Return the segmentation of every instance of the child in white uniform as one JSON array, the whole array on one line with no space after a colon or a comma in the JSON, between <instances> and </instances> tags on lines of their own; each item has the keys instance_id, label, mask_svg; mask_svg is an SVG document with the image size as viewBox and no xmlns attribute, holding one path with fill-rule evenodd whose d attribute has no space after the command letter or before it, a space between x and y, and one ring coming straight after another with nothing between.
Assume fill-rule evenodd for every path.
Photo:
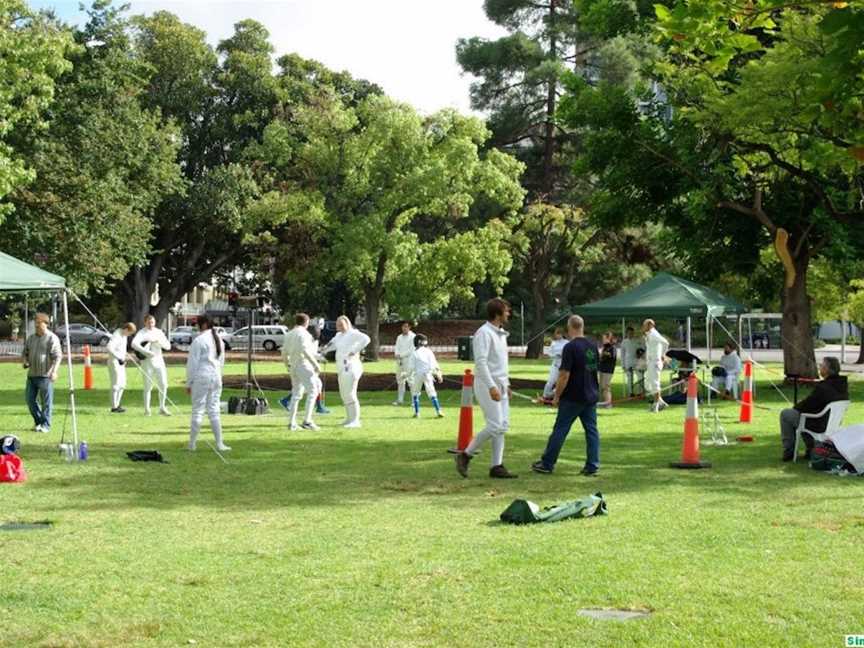
<instances>
[{"instance_id":1,"label":"child in white uniform","mask_svg":"<svg viewBox=\"0 0 864 648\"><path fill-rule=\"evenodd\" d=\"M545 354L552 360L546 385L544 386L543 399L550 402L554 396L554 392L558 377L564 347L568 342L561 327L556 327L553 334L551 342Z\"/></svg>"},{"instance_id":2,"label":"child in white uniform","mask_svg":"<svg viewBox=\"0 0 864 648\"><path fill-rule=\"evenodd\" d=\"M442 382L443 376L434 353L428 346L428 341L425 335L419 334L414 337L415 350L410 358L409 369L411 373L411 390L414 413L414 418L419 418L420 398L424 386L438 417L443 419L443 415L434 382Z\"/></svg>"}]
</instances>

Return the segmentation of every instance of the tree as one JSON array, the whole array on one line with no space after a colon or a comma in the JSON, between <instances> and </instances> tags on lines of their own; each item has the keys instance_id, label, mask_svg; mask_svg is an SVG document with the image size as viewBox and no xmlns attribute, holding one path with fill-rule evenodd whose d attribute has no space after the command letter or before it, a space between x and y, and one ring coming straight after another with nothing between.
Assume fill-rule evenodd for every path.
<instances>
[{"instance_id":1,"label":"tree","mask_svg":"<svg viewBox=\"0 0 864 648\"><path fill-rule=\"evenodd\" d=\"M9 196L16 210L3 227L2 238L52 270L65 276L73 287L83 292L104 290L108 284L124 276L132 264L141 260L147 251L150 232L149 215L165 193L183 190L176 159L177 130L161 123L158 113L143 108L138 99L145 85L146 67L128 55L129 44L119 12L101 1L90 10L88 23L73 35L79 46L69 53L73 66L56 81L55 100L44 113L49 122L46 128L18 132L13 145L37 176L34 181Z\"/></svg>"},{"instance_id":2,"label":"tree","mask_svg":"<svg viewBox=\"0 0 864 648\"><path fill-rule=\"evenodd\" d=\"M682 239L693 243L688 252L694 267L716 276L718 257L744 270L758 263L760 250L774 245L784 262L786 277L782 297L786 373L816 374L806 276L811 260L823 254L834 259L846 258L863 237L855 198L861 183L860 168L833 115L824 123L820 116L828 99L814 80L829 63L832 39L824 31L824 21L835 9L799 7L796 11L755 11L743 21L732 3L716 2L698 7L679 3L670 11L658 6L659 32L668 39L669 54L657 67L675 111L672 117L656 101L603 86L592 88L574 78L562 111L570 126L596 129L587 136L586 150L576 169L596 173L603 188L591 207L612 221L625 212L630 219L655 218L679 230ZM855 133L856 126L849 123L848 133Z\"/></svg>"},{"instance_id":3,"label":"tree","mask_svg":"<svg viewBox=\"0 0 864 648\"><path fill-rule=\"evenodd\" d=\"M66 56L72 48L71 34L45 16L38 16L29 11L25 3L19 0L0 0L0 77L3 81L3 90L0 96L0 201L16 188L33 179L34 173L6 141L17 127L30 127L33 131L45 127L44 112L53 99L56 79L72 67ZM0 203L0 224L12 208L10 203Z\"/></svg>"},{"instance_id":4,"label":"tree","mask_svg":"<svg viewBox=\"0 0 864 648\"><path fill-rule=\"evenodd\" d=\"M275 113L280 98L272 72L272 48L265 28L252 20L237 22L233 35L219 44L215 52L206 42L204 33L166 12L158 12L149 17L135 17L133 37L135 55L150 66L145 103L162 114L166 127L175 124L180 130L181 147L177 160L184 172L186 191L165 194L152 216L151 252L127 274L122 284L129 320L140 321L151 308L151 298L158 286L158 301L152 309L158 321L164 321L170 307L201 282L208 282L246 257L245 242L280 222L283 214L268 211L254 173L244 156L246 147L257 140Z\"/></svg>"},{"instance_id":5,"label":"tree","mask_svg":"<svg viewBox=\"0 0 864 648\"><path fill-rule=\"evenodd\" d=\"M465 292L465 282L477 282L502 269L500 225L491 222L483 232L459 232L459 226L477 197L483 195L496 202L503 216L518 208L524 195L518 181L521 165L514 159L493 149L481 156L481 148L490 135L480 121L446 110L424 119L409 107L378 95L369 96L352 109L327 92L305 108L297 110L291 121L277 120L267 128L257 157L273 172L285 208L322 223L329 241L324 267L328 277L341 277L363 301L371 344L370 357L377 358L379 317L386 305L412 307L416 301L404 283L409 274L422 284L426 270L431 271L434 283L428 282L426 298L445 304L454 293ZM428 240L428 231L413 228L422 217L434 220L451 240L445 242L442 235ZM491 249L478 249L477 245L489 245ZM296 136L298 123L303 139Z\"/></svg>"}]
</instances>

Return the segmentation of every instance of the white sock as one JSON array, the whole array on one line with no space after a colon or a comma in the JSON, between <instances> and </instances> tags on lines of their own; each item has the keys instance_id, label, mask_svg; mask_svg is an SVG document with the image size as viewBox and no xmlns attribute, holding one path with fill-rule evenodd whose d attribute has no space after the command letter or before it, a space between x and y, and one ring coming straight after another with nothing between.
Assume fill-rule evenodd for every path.
<instances>
[{"instance_id":1,"label":"white sock","mask_svg":"<svg viewBox=\"0 0 864 648\"><path fill-rule=\"evenodd\" d=\"M496 435L491 437L491 446L492 450L491 457L491 465L494 466L503 465L503 459L505 443L504 434Z\"/></svg>"},{"instance_id":2,"label":"white sock","mask_svg":"<svg viewBox=\"0 0 864 648\"><path fill-rule=\"evenodd\" d=\"M484 428L474 437L465 450L466 453L472 455L476 454L480 447L491 437L491 433Z\"/></svg>"}]
</instances>

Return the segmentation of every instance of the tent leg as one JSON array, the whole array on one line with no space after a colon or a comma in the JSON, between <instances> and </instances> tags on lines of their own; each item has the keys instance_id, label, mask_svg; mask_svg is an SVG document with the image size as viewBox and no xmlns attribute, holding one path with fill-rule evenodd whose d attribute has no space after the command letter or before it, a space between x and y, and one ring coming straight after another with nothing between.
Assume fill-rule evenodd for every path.
<instances>
[{"instance_id":1,"label":"tent leg","mask_svg":"<svg viewBox=\"0 0 864 648\"><path fill-rule=\"evenodd\" d=\"M686 347L688 352L692 352L692 345L691 341L692 333L692 317L688 315L686 322Z\"/></svg>"},{"instance_id":2,"label":"tent leg","mask_svg":"<svg viewBox=\"0 0 864 648\"><path fill-rule=\"evenodd\" d=\"M79 455L79 446L77 422L77 415L76 411L73 370L71 352L71 342L69 332L68 299L67 296L68 290L64 290L62 294L63 311L67 353L67 366L69 382L69 395L71 411L72 429L72 437L75 459L77 462Z\"/></svg>"}]
</instances>

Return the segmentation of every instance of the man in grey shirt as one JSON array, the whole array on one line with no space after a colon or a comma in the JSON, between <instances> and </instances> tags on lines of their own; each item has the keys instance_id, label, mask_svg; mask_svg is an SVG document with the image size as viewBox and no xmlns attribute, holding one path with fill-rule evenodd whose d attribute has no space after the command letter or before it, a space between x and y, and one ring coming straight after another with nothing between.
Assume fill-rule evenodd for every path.
<instances>
[{"instance_id":1,"label":"man in grey shirt","mask_svg":"<svg viewBox=\"0 0 864 648\"><path fill-rule=\"evenodd\" d=\"M50 429L53 398L53 385L57 378L59 366L62 360L62 352L59 338L48 329L49 317L43 313L38 313L35 317L35 333L27 338L23 351L23 367L28 369L26 389L26 400L35 425L34 431L47 433Z\"/></svg>"}]
</instances>

